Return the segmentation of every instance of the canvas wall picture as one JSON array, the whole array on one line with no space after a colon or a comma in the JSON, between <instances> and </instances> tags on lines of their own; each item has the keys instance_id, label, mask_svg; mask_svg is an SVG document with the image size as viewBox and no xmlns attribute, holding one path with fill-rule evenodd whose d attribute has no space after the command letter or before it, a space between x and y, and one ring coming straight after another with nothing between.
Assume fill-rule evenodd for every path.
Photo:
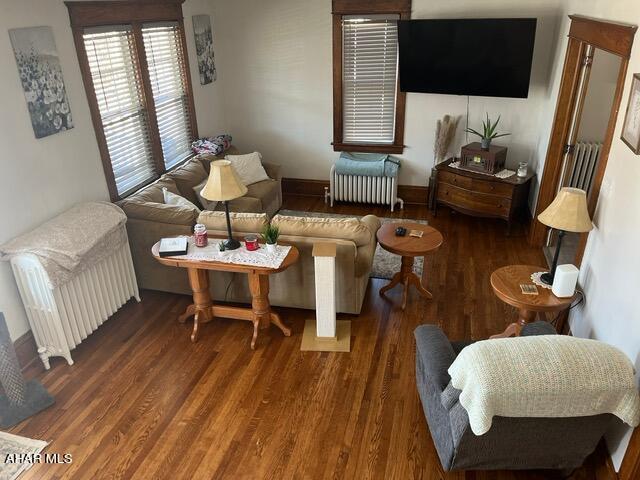
<instances>
[{"instance_id":1,"label":"canvas wall picture","mask_svg":"<svg viewBox=\"0 0 640 480\"><path fill-rule=\"evenodd\" d=\"M215 81L217 75L215 66L211 23L209 15L195 15L192 17L193 23L194 33L199 72L200 84L205 85Z\"/></svg>"},{"instance_id":2,"label":"canvas wall picture","mask_svg":"<svg viewBox=\"0 0 640 480\"><path fill-rule=\"evenodd\" d=\"M16 29L10 29L9 33L15 56L18 70L33 128L36 138L41 138L73 128L73 122L64 82L62 71L51 27L42 26Z\"/></svg>"},{"instance_id":3,"label":"canvas wall picture","mask_svg":"<svg viewBox=\"0 0 640 480\"><path fill-rule=\"evenodd\" d=\"M633 78L625 118L623 125L621 138L635 154L640 154L640 74L636 73Z\"/></svg>"}]
</instances>

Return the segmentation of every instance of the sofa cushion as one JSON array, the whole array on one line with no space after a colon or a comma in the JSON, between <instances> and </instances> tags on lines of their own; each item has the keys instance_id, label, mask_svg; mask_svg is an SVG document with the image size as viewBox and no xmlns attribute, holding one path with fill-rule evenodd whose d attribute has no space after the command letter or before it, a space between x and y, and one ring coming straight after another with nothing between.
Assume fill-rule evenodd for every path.
<instances>
[{"instance_id":1,"label":"sofa cushion","mask_svg":"<svg viewBox=\"0 0 640 480\"><path fill-rule=\"evenodd\" d=\"M201 193L209 178L205 178L202 182L195 186L192 189L198 200L200 205L206 210L214 211L219 202L215 201L209 200L202 196Z\"/></svg>"},{"instance_id":2,"label":"sofa cushion","mask_svg":"<svg viewBox=\"0 0 640 480\"><path fill-rule=\"evenodd\" d=\"M245 196L229 201L229 208L231 212L242 213L264 213L264 209L261 200L257 198L245 195ZM216 210L224 210L224 204L221 202L217 204Z\"/></svg>"},{"instance_id":3,"label":"sofa cushion","mask_svg":"<svg viewBox=\"0 0 640 480\"><path fill-rule=\"evenodd\" d=\"M260 233L267 223L267 216L263 213L246 213L230 212L232 230L235 232L248 233ZM197 222L205 225L208 230L219 231L226 231L227 227L226 222L226 217L224 212L214 211L202 211L198 217Z\"/></svg>"},{"instance_id":4,"label":"sofa cushion","mask_svg":"<svg viewBox=\"0 0 640 480\"><path fill-rule=\"evenodd\" d=\"M360 220L356 218L341 218L303 217L276 215L272 220L273 225L278 226L282 235L300 236L337 239L350 240L358 246L366 245L374 241L374 234L368 226Z\"/></svg>"},{"instance_id":5,"label":"sofa cushion","mask_svg":"<svg viewBox=\"0 0 640 480\"><path fill-rule=\"evenodd\" d=\"M149 185L143 188L126 198L125 200L129 202L150 202L163 204L164 202L163 188L167 188L168 191L175 194L180 195L180 191L178 189L174 180L166 175L163 175L162 177Z\"/></svg>"},{"instance_id":6,"label":"sofa cushion","mask_svg":"<svg viewBox=\"0 0 640 480\"><path fill-rule=\"evenodd\" d=\"M182 196L169 192L167 188L163 186L164 203L168 205L175 205L184 207L194 209L200 212L200 208Z\"/></svg>"},{"instance_id":7,"label":"sofa cushion","mask_svg":"<svg viewBox=\"0 0 640 480\"><path fill-rule=\"evenodd\" d=\"M127 199L119 203L119 205L128 217L143 220L168 224L189 225L195 224L199 212L196 208L192 208L155 202L133 201Z\"/></svg>"},{"instance_id":8,"label":"sofa cushion","mask_svg":"<svg viewBox=\"0 0 640 480\"><path fill-rule=\"evenodd\" d=\"M230 161L240 180L246 187L256 183L268 180L269 178L262 164L262 155L258 152L252 152L252 153L240 155L226 155L224 159Z\"/></svg>"},{"instance_id":9,"label":"sofa cushion","mask_svg":"<svg viewBox=\"0 0 640 480\"><path fill-rule=\"evenodd\" d=\"M264 210L267 205L277 200L279 195L280 187L279 182L271 179L267 179L247 186L247 192L246 196L256 198L260 200Z\"/></svg>"},{"instance_id":10,"label":"sofa cushion","mask_svg":"<svg viewBox=\"0 0 640 480\"><path fill-rule=\"evenodd\" d=\"M199 200L194 191L194 187L204 181L206 182L208 176L206 171L201 162L194 158L189 160L183 165L179 167L167 174L175 183L180 195L196 205L199 205Z\"/></svg>"}]
</instances>

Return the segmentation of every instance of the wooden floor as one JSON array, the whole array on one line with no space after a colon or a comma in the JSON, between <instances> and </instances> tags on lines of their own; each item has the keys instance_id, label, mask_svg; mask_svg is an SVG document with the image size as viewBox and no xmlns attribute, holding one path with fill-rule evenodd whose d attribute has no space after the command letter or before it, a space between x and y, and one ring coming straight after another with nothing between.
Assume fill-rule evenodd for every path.
<instances>
[{"instance_id":1,"label":"wooden floor","mask_svg":"<svg viewBox=\"0 0 640 480\"><path fill-rule=\"evenodd\" d=\"M293 336L287 339L274 327L259 337L257 351L250 351L251 324L222 319L203 326L198 344L189 342L189 324L179 325L176 319L190 301L188 297L143 290L141 303L129 303L74 351L74 367L56 359L46 374L38 361L27 372L40 379L56 398L56 405L12 429L13 433L51 441L48 452L73 454L72 465L35 465L23 479L71 478L80 479L150 478L183 479L199 478L250 479L536 479L555 478L548 472L488 472L442 474L415 389L413 328L423 323L440 325L451 338L481 339L500 331L516 317L515 313L492 295L488 277L494 268L511 263L543 264L541 251L527 247L523 227L516 228L513 235L506 238L504 223L453 215L443 209L436 219L422 206L408 206L393 216L426 219L443 233L445 242L436 255L426 260L425 279L435 298L430 302L411 292L406 311L399 310L400 289L392 290L386 302L376 292L386 281L372 279L361 316L341 316L352 321L352 352L346 353L299 352L304 320L312 315L310 311L279 309L286 323L293 327ZM284 208L322 211L326 208L319 198L286 198ZM341 213L390 215L387 209L340 206L331 211ZM595 479L595 459L572 478Z\"/></svg>"}]
</instances>

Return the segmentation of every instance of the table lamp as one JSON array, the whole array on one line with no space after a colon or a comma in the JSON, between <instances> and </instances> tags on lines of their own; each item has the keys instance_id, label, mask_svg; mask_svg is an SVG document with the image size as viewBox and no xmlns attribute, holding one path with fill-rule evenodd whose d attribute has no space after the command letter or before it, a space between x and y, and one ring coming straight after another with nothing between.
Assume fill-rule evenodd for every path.
<instances>
[{"instance_id":1,"label":"table lamp","mask_svg":"<svg viewBox=\"0 0 640 480\"><path fill-rule=\"evenodd\" d=\"M247 193L247 187L243 185L232 166L230 161L226 160L212 161L209 177L201 192L202 197L212 201L220 201L224 203L225 208L228 238L223 242L227 250L233 250L240 247L240 242L232 238L228 201L241 197Z\"/></svg>"},{"instance_id":2,"label":"table lamp","mask_svg":"<svg viewBox=\"0 0 640 480\"><path fill-rule=\"evenodd\" d=\"M577 188L563 187L559 192L551 204L538 216L538 220L543 224L552 228L558 230L558 239L552 265L550 271L545 273L541 276L541 280L548 285L552 285L556 271L560 248L564 236L566 232L582 233L590 231L593 227L588 211L585 191Z\"/></svg>"}]
</instances>

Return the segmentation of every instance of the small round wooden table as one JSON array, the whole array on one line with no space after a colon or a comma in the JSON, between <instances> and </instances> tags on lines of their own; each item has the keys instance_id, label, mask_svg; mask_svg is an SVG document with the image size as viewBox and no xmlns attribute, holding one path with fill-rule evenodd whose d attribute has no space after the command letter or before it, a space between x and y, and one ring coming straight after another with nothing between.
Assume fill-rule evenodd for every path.
<instances>
[{"instance_id":1,"label":"small round wooden table","mask_svg":"<svg viewBox=\"0 0 640 480\"><path fill-rule=\"evenodd\" d=\"M259 267L248 265L219 262L214 260L198 260L175 257L160 257L158 252L160 241L152 247L152 253L156 260L163 265L186 268L193 295L193 302L178 319L180 323L184 323L188 317L194 316L194 324L191 339L194 343L198 340L199 324L211 322L215 317L229 318L253 322L253 334L250 348L255 349L256 342L259 328L266 329L273 323L287 336L291 336L291 331L282 321L279 315L271 310L268 297L269 291L269 275L283 271L296 262L300 256L296 247L292 246L279 268ZM250 308L214 304L210 296L208 270L243 273L247 274L248 282L252 297L252 304Z\"/></svg>"},{"instance_id":2,"label":"small round wooden table","mask_svg":"<svg viewBox=\"0 0 640 480\"><path fill-rule=\"evenodd\" d=\"M432 294L423 286L421 279L413 271L414 257L424 256L430 252L439 248L443 241L443 237L439 231L427 225L408 222L394 222L385 224L376 232L377 239L382 248L390 252L402 256L401 270L393 276L389 284L380 289L379 293L381 297L387 291L401 283L404 287L402 309L405 309L406 305L409 286L413 285L421 295L428 299L432 298ZM407 229L405 236L396 236L395 231L401 226ZM410 236L412 230L421 230L424 234L420 238Z\"/></svg>"},{"instance_id":3,"label":"small round wooden table","mask_svg":"<svg viewBox=\"0 0 640 480\"><path fill-rule=\"evenodd\" d=\"M547 271L544 267L524 265L510 265L495 270L491 276L491 285L497 297L506 303L518 309L518 320L507 327L504 332L490 337L491 338L504 338L512 336L518 336L523 326L535 320L538 312L556 312L568 308L576 298L576 295L568 298L557 298L550 289L536 285L538 295L523 294L520 287L521 284L533 284L531 277L532 273Z\"/></svg>"}]
</instances>

